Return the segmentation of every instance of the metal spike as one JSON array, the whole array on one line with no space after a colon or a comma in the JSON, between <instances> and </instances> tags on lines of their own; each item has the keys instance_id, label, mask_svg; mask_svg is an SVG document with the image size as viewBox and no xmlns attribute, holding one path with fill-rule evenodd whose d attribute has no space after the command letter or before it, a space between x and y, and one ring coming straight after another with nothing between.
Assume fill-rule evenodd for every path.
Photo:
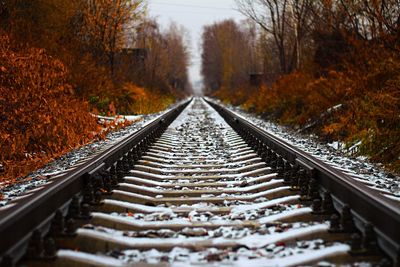
<instances>
[{"instance_id":1,"label":"metal spike","mask_svg":"<svg viewBox=\"0 0 400 267\"><path fill-rule=\"evenodd\" d=\"M361 238L360 234L356 233L355 233L351 235L351 242L350 240L351 248L351 253L358 253L362 252L361 243L362 238Z\"/></svg>"},{"instance_id":2,"label":"metal spike","mask_svg":"<svg viewBox=\"0 0 400 267\"><path fill-rule=\"evenodd\" d=\"M42 256L44 248L44 245L41 231L37 229L35 230L34 230L30 239L26 254L28 259L34 259L39 258Z\"/></svg>"},{"instance_id":3,"label":"metal spike","mask_svg":"<svg viewBox=\"0 0 400 267\"><path fill-rule=\"evenodd\" d=\"M91 217L90 210L91 212L90 205L86 203L85 203L81 206L82 214L81 212L81 217L79 218L86 220L90 219Z\"/></svg>"},{"instance_id":4,"label":"metal spike","mask_svg":"<svg viewBox=\"0 0 400 267\"><path fill-rule=\"evenodd\" d=\"M56 244L53 238L46 238L46 240L44 242L44 257L48 259L54 259L56 256L57 249L56 248Z\"/></svg>"},{"instance_id":5,"label":"metal spike","mask_svg":"<svg viewBox=\"0 0 400 267\"><path fill-rule=\"evenodd\" d=\"M335 212L335 210L331 194L329 193L331 192L324 192L323 196L322 207L322 212L325 214L331 214Z\"/></svg>"},{"instance_id":6,"label":"metal spike","mask_svg":"<svg viewBox=\"0 0 400 267\"><path fill-rule=\"evenodd\" d=\"M69 207L68 213L68 217L73 218L79 218L81 212L80 207L80 199L79 197L75 195L72 199L71 203Z\"/></svg>"},{"instance_id":7,"label":"metal spike","mask_svg":"<svg viewBox=\"0 0 400 267\"><path fill-rule=\"evenodd\" d=\"M340 223L342 231L350 233L355 231L356 229L351 211L349 206L348 205L344 205L342 209Z\"/></svg>"},{"instance_id":8,"label":"metal spike","mask_svg":"<svg viewBox=\"0 0 400 267\"><path fill-rule=\"evenodd\" d=\"M313 209L313 213L317 214L321 213L321 200L317 198L318 199L314 199L313 201L312 208Z\"/></svg>"},{"instance_id":9,"label":"metal spike","mask_svg":"<svg viewBox=\"0 0 400 267\"><path fill-rule=\"evenodd\" d=\"M378 247L376 234L374 230L374 228L372 224L368 222L368 223L365 224L364 229L364 233L362 241L362 246L371 253L372 252L376 251Z\"/></svg>"},{"instance_id":10,"label":"metal spike","mask_svg":"<svg viewBox=\"0 0 400 267\"><path fill-rule=\"evenodd\" d=\"M61 210L57 210L51 224L50 230L50 234L53 236L59 236L63 234L64 232L65 223L64 220L64 216Z\"/></svg>"},{"instance_id":11,"label":"metal spike","mask_svg":"<svg viewBox=\"0 0 400 267\"><path fill-rule=\"evenodd\" d=\"M336 232L340 230L340 219L338 215L337 214L333 214L332 216L331 214L330 221L330 227L329 231L332 232Z\"/></svg>"},{"instance_id":12,"label":"metal spike","mask_svg":"<svg viewBox=\"0 0 400 267\"><path fill-rule=\"evenodd\" d=\"M75 224L75 220L73 218L69 218L71 219L68 219L66 225L66 229L65 234L69 236L74 236L76 235L75 231L76 229Z\"/></svg>"}]
</instances>

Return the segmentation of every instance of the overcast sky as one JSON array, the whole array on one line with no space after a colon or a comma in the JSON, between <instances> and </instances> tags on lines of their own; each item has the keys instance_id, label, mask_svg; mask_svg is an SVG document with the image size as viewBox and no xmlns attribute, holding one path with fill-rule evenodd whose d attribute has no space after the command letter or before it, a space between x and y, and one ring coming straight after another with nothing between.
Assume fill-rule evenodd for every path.
<instances>
[{"instance_id":1,"label":"overcast sky","mask_svg":"<svg viewBox=\"0 0 400 267\"><path fill-rule=\"evenodd\" d=\"M225 19L232 18L238 21L243 20L244 16L237 11L234 0L148 0L150 17L156 17L160 25L165 28L169 25L170 21L174 21L179 24L184 26L189 31L191 40L192 61L192 65L190 69L190 78L193 83L201 79L200 70L201 66L200 49L201 35L203 26L210 24L217 21L221 21Z\"/></svg>"}]
</instances>

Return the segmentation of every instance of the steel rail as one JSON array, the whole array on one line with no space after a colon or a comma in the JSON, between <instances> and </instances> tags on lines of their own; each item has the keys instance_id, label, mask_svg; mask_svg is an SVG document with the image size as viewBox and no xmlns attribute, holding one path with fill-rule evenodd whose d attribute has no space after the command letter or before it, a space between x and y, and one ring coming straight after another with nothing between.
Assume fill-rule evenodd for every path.
<instances>
[{"instance_id":1,"label":"steel rail","mask_svg":"<svg viewBox=\"0 0 400 267\"><path fill-rule=\"evenodd\" d=\"M382 195L378 191L368 187L364 184L337 170L327 164L307 153L302 151L279 138L258 127L229 109L218 104L213 101L205 99L234 129L244 129L253 135L256 139L265 144L271 149L292 164L302 165L305 168L312 168L314 177L318 182L322 190L329 191L333 196L339 209L345 204L349 205L352 210L353 215L360 221L358 226L363 230L363 225L367 222L372 223L375 229L380 247L396 262L398 261L400 246L400 207L399 203Z\"/></svg>"},{"instance_id":2,"label":"steel rail","mask_svg":"<svg viewBox=\"0 0 400 267\"><path fill-rule=\"evenodd\" d=\"M57 178L50 184L35 193L22 198L12 207L6 210L0 211L0 262L9 262L14 265L25 253L31 236L34 230L40 228L48 231L48 225L57 210L68 205L71 199L82 191L85 185L85 176L112 166L136 145L146 138L150 134L162 127L166 128L182 111L192 100L183 103L162 115L138 131L130 135L108 149L102 152L81 166Z\"/></svg>"}]
</instances>

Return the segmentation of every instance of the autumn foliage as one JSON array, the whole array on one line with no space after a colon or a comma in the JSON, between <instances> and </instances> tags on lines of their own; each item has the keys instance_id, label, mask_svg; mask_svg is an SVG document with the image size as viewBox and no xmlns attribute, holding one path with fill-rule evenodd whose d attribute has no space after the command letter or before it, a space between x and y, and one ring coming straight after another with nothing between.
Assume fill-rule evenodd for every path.
<instances>
[{"instance_id":1,"label":"autumn foliage","mask_svg":"<svg viewBox=\"0 0 400 267\"><path fill-rule=\"evenodd\" d=\"M400 56L395 52L389 51L381 47L365 47L364 52L353 58L354 62L345 64L345 69L341 71L330 70L325 76L317 77L311 74L302 72L296 72L283 77L270 87L264 86L260 87L256 94L251 95L244 104L245 108L277 120L282 123L295 126L306 131L312 130L317 132L328 141L339 140L346 142L350 146L362 140L359 153L370 155L373 159L387 163L395 169L400 165L399 159L400 151L400 90Z\"/></svg>"},{"instance_id":2,"label":"autumn foliage","mask_svg":"<svg viewBox=\"0 0 400 267\"><path fill-rule=\"evenodd\" d=\"M74 96L73 88L66 81L68 76L66 68L62 62L48 55L43 49L31 48L26 48L19 50L13 48L7 35L3 34L0 41L0 137L0 160L4 165L8 177L20 175L30 171L52 157L57 155L61 152L78 146L92 139L97 134L98 126L95 119L89 112L89 107L87 103Z\"/></svg>"},{"instance_id":3,"label":"autumn foliage","mask_svg":"<svg viewBox=\"0 0 400 267\"><path fill-rule=\"evenodd\" d=\"M129 92L130 96L133 101L130 105L130 109L135 111L136 113L141 114L147 114L159 112L161 110L163 110L169 106L174 102L174 97L166 95L156 91L149 91L130 83L124 85L124 88Z\"/></svg>"},{"instance_id":4,"label":"autumn foliage","mask_svg":"<svg viewBox=\"0 0 400 267\"><path fill-rule=\"evenodd\" d=\"M0 181L4 178L10 179L25 175L54 157L104 135L111 128L115 129L127 124L112 122L108 125L98 125L95 115L143 114L161 111L177 99L184 96L189 88L188 75L189 55L183 29L175 25L162 32L157 22L147 17L147 6L145 0L70 0L40 0L36 1L14 0L2 0L0 6Z\"/></svg>"},{"instance_id":5,"label":"autumn foliage","mask_svg":"<svg viewBox=\"0 0 400 267\"><path fill-rule=\"evenodd\" d=\"M351 153L355 155L367 155L371 159L385 164L389 169L400 172L400 58L399 25L400 7L396 1L315 1L305 0L261 1L237 0L238 7L257 27L257 47L248 43L248 49L257 55L264 70L260 73L261 83L255 85L250 82L250 74L248 83L231 89L221 85L214 89L208 85L211 94L233 104L242 104L245 109L260 114L266 118L291 126L299 131L317 133L320 138L328 142L341 141L349 148L356 147ZM235 63L246 68L249 59ZM210 65L203 59L203 68L210 69ZM269 16L272 20L264 20ZM221 70L230 69L225 66Z\"/></svg>"}]
</instances>

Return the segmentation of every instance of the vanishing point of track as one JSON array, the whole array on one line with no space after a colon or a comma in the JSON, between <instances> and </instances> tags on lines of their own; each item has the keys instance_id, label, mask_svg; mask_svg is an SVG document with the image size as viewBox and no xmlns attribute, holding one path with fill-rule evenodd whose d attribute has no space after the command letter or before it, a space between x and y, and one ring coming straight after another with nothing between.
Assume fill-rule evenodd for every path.
<instances>
[{"instance_id":1,"label":"vanishing point of track","mask_svg":"<svg viewBox=\"0 0 400 267\"><path fill-rule=\"evenodd\" d=\"M231 111L212 102L197 98L170 111L106 151L99 154L65 175L50 180L49 184L12 203L11 207L0 210L0 248L1 266L239 266L290 266L309 265L330 266L334 265L359 266L399 266L400 224L400 208L397 201L385 197L377 191L329 166L260 129Z\"/></svg>"}]
</instances>

